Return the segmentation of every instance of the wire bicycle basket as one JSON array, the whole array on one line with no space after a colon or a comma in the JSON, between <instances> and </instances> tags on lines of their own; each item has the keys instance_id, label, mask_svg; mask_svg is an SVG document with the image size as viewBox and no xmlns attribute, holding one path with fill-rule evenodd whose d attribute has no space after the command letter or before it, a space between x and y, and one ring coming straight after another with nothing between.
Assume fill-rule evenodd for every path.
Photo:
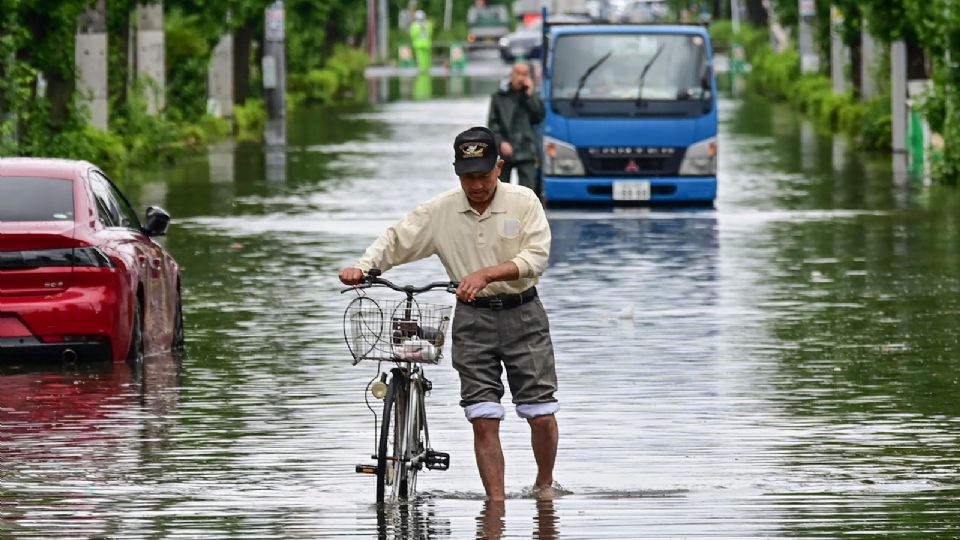
<instances>
[{"instance_id":1,"label":"wire bicycle basket","mask_svg":"<svg viewBox=\"0 0 960 540\"><path fill-rule=\"evenodd\" d=\"M451 316L452 306L408 300L388 300L376 299L366 296L359 296L350 302L344 312L343 327L345 341L356 365L361 360L389 361L437 364L440 360L447 330Z\"/></svg>"}]
</instances>

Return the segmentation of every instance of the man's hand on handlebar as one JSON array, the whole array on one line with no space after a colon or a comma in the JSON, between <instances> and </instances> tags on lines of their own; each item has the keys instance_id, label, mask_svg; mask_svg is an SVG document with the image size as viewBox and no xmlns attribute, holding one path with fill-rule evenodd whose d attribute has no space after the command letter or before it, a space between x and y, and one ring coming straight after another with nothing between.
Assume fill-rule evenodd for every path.
<instances>
[{"instance_id":1,"label":"man's hand on handlebar","mask_svg":"<svg viewBox=\"0 0 960 540\"><path fill-rule=\"evenodd\" d=\"M341 270L339 274L339 278L342 283L353 286L361 283L364 277L364 273L360 268L352 267L346 267Z\"/></svg>"}]
</instances>

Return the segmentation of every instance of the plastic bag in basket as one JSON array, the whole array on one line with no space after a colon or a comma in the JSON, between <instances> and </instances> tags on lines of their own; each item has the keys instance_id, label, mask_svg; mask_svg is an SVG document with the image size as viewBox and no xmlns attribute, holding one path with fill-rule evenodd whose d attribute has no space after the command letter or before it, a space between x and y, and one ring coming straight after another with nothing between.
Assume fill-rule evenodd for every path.
<instances>
[{"instance_id":1,"label":"plastic bag in basket","mask_svg":"<svg viewBox=\"0 0 960 540\"><path fill-rule=\"evenodd\" d=\"M415 336L403 341L399 346L398 355L399 359L410 361L425 361L432 362L436 360L439 354L440 350L428 341L419 338Z\"/></svg>"}]
</instances>

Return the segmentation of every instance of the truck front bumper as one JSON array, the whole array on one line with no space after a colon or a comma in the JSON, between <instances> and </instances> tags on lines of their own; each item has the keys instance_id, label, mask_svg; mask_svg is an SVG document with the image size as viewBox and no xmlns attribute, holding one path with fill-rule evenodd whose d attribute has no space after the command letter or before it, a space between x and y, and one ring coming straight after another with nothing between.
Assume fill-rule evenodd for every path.
<instances>
[{"instance_id":1,"label":"truck front bumper","mask_svg":"<svg viewBox=\"0 0 960 540\"><path fill-rule=\"evenodd\" d=\"M716 176L700 177L618 178L602 177L567 177L545 176L543 180L543 194L547 203L625 204L711 203L716 199L717 181ZM649 198L641 200L615 200L613 193L613 182L649 182Z\"/></svg>"}]
</instances>

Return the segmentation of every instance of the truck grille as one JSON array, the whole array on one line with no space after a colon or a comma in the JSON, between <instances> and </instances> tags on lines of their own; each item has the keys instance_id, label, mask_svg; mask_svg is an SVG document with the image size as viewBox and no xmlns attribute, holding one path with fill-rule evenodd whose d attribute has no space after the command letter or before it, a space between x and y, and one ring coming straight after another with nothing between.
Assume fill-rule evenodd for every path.
<instances>
[{"instance_id":1,"label":"truck grille","mask_svg":"<svg viewBox=\"0 0 960 540\"><path fill-rule=\"evenodd\" d=\"M662 147L595 147L578 150L588 175L601 176L628 177L652 177L677 176L686 148Z\"/></svg>"}]
</instances>

